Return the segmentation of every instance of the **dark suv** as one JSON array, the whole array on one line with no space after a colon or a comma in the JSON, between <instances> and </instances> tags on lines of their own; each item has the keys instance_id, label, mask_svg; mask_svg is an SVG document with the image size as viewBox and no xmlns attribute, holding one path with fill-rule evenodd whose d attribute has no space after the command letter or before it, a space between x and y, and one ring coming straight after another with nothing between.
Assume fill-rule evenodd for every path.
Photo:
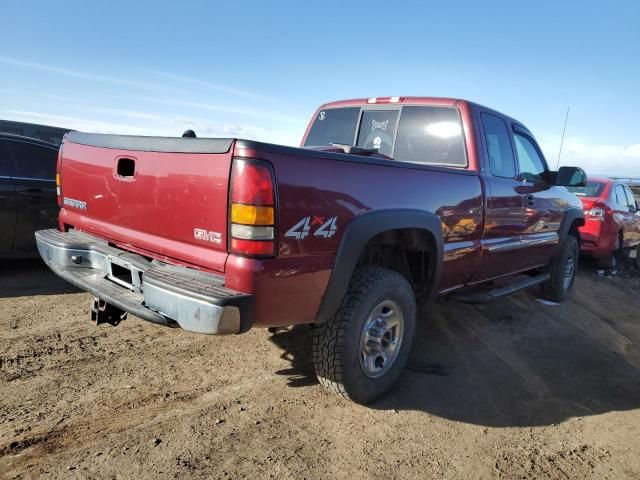
<instances>
[{"instance_id":1,"label":"dark suv","mask_svg":"<svg viewBox=\"0 0 640 480\"><path fill-rule=\"evenodd\" d=\"M32 138L0 133L0 258L37 256L34 233L37 229L56 227L58 210L56 195L55 170L58 150L56 145Z\"/></svg>"}]
</instances>

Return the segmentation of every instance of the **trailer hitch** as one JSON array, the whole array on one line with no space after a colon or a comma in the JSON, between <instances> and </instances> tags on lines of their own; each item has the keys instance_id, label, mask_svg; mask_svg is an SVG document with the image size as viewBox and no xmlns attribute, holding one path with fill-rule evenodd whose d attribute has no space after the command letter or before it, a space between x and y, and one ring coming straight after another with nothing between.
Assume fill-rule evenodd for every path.
<instances>
[{"instance_id":1,"label":"trailer hitch","mask_svg":"<svg viewBox=\"0 0 640 480\"><path fill-rule=\"evenodd\" d=\"M121 321L126 319L128 313L96 297L95 296L91 303L90 316L91 320L97 325L106 323L116 327Z\"/></svg>"}]
</instances>

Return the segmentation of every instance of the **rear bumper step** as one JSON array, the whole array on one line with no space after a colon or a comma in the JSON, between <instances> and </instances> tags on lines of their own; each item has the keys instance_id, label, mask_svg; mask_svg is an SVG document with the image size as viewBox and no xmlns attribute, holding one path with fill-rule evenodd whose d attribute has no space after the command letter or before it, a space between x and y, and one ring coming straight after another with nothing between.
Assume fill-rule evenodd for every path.
<instances>
[{"instance_id":1,"label":"rear bumper step","mask_svg":"<svg viewBox=\"0 0 640 480\"><path fill-rule=\"evenodd\" d=\"M197 271L193 269L165 264L157 261L150 261L139 255L110 246L106 241L85 233L73 231L42 230L35 233L39 253L47 265L61 278L126 312L148 321L168 326L177 326L188 331L207 334L230 334L244 332L252 326L254 315L254 300L252 295L225 288L223 277Z\"/></svg>"}]
</instances>

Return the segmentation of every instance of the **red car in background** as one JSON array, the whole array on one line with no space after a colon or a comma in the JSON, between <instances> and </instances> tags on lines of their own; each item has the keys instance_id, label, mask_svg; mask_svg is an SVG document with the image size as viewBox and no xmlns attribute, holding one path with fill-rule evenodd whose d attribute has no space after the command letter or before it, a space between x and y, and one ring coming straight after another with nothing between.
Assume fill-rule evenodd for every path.
<instances>
[{"instance_id":1,"label":"red car in background","mask_svg":"<svg viewBox=\"0 0 640 480\"><path fill-rule=\"evenodd\" d=\"M586 187L566 187L581 199L584 208L586 224L580 228L581 240L581 252L600 261L606 267L613 268L622 254L640 266L640 213L636 199L630 188L623 182L610 179L589 177Z\"/></svg>"}]
</instances>

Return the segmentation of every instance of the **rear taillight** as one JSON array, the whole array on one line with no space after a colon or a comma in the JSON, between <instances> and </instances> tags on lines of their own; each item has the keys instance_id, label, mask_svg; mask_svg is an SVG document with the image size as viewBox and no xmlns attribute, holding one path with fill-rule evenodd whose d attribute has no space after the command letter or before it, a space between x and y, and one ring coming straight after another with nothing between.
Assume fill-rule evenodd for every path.
<instances>
[{"instance_id":1,"label":"rear taillight","mask_svg":"<svg viewBox=\"0 0 640 480\"><path fill-rule=\"evenodd\" d=\"M601 221L603 220L607 213L608 208L604 205L599 204L595 204L591 209L585 212L585 214L589 219Z\"/></svg>"},{"instance_id":2,"label":"rear taillight","mask_svg":"<svg viewBox=\"0 0 640 480\"><path fill-rule=\"evenodd\" d=\"M273 174L270 165L266 162L258 160L236 158L233 162L231 174L230 193L230 219L229 226L230 248L231 252L243 255L255 256L275 256L275 198Z\"/></svg>"},{"instance_id":3,"label":"rear taillight","mask_svg":"<svg viewBox=\"0 0 640 480\"><path fill-rule=\"evenodd\" d=\"M56 173L55 178L56 182L56 186L57 202L59 207L62 207L62 194L61 179L60 172L61 174L61 169L62 153L63 149L62 144L59 149L56 165Z\"/></svg>"}]
</instances>

